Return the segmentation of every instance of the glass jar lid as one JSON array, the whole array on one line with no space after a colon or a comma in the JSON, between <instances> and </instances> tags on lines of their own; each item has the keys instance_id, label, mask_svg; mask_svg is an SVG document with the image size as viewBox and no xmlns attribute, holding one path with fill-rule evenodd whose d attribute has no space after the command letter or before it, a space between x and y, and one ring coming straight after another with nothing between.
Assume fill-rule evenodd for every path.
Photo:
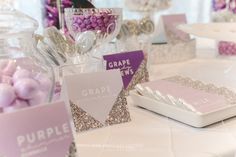
<instances>
[{"instance_id":1,"label":"glass jar lid","mask_svg":"<svg viewBox=\"0 0 236 157\"><path fill-rule=\"evenodd\" d=\"M38 24L36 20L16 10L12 7L13 5L13 4L12 0L1 0L0 3L0 38L8 38L8 37L13 35L15 36L27 33L31 33L35 31L38 27Z\"/></svg>"}]
</instances>

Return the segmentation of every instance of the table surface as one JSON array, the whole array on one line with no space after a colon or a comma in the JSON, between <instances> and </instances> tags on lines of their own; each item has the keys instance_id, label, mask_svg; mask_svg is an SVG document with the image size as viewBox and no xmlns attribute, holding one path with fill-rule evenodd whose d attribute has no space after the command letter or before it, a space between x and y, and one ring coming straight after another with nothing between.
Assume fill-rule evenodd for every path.
<instances>
[{"instance_id":1,"label":"table surface","mask_svg":"<svg viewBox=\"0 0 236 157\"><path fill-rule=\"evenodd\" d=\"M137 107L129 99L129 107L131 114L132 121L128 123L113 126L86 132L78 134L77 138L80 157L127 157L160 157L234 157L236 153L236 118L232 118L218 123L205 128L200 129L194 128L168 118ZM186 76L203 81L207 83L213 83L219 86L225 86L235 91L236 91L236 67L236 59L228 58L222 58L216 57L215 51L209 49L209 43L206 50L204 46L207 43L201 41L200 48L198 48L197 54L198 58L186 62L169 64L157 65L151 67L151 80L176 75L181 75Z\"/></svg>"}]
</instances>

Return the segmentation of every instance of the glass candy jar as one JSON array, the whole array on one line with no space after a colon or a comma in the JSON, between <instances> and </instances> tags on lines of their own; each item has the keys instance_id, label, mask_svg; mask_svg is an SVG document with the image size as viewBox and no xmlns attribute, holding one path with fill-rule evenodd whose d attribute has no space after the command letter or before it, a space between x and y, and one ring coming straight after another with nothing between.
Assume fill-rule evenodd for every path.
<instances>
[{"instance_id":1,"label":"glass candy jar","mask_svg":"<svg viewBox=\"0 0 236 157\"><path fill-rule=\"evenodd\" d=\"M38 27L38 23L33 19L24 14L19 12L12 8L8 2L1 1L0 6L0 111L4 113L14 111L19 109L37 105L47 102L51 101L53 93L54 81L54 75L51 67L47 63L45 59L39 53L36 47L36 43L34 39L34 32Z\"/></svg>"}]
</instances>

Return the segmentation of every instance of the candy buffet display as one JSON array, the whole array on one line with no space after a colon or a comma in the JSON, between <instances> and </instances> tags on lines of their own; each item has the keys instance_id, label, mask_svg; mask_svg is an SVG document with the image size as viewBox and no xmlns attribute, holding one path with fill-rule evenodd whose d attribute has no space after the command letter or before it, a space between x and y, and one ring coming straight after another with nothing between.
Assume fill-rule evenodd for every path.
<instances>
[{"instance_id":1,"label":"candy buffet display","mask_svg":"<svg viewBox=\"0 0 236 157\"><path fill-rule=\"evenodd\" d=\"M236 10L236 1L234 0L212 0L212 9L213 7L212 20L214 22L235 22L236 20L236 14L235 16ZM231 56L236 54L236 43L232 42L223 41L219 41L218 44L218 51L220 55L222 55Z\"/></svg>"},{"instance_id":2,"label":"candy buffet display","mask_svg":"<svg viewBox=\"0 0 236 157\"><path fill-rule=\"evenodd\" d=\"M50 102L53 96L54 80L54 76L52 72L52 69L47 63L42 56L35 47L35 43L32 37L34 32L38 26L37 22L33 19L11 8L9 4L3 2L0 7L0 29L2 30L0 34L0 53L1 51L0 60L0 76L1 80L0 87L0 107L3 112L9 112L17 110L23 108L37 105L41 104L45 102Z\"/></svg>"}]
</instances>

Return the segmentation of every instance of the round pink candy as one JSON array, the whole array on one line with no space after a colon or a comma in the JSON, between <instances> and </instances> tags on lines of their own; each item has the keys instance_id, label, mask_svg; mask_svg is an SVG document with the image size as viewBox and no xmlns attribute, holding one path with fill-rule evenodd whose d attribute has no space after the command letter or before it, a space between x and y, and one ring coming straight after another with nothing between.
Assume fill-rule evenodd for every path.
<instances>
[{"instance_id":1,"label":"round pink candy","mask_svg":"<svg viewBox=\"0 0 236 157\"><path fill-rule=\"evenodd\" d=\"M13 87L7 84L5 84L1 83L0 86L0 107L6 107L10 105L11 105L11 104L15 99L16 97L15 92Z\"/></svg>"},{"instance_id":2,"label":"round pink candy","mask_svg":"<svg viewBox=\"0 0 236 157\"><path fill-rule=\"evenodd\" d=\"M52 86L52 82L46 74L40 74L36 76L35 79L39 82L40 86L40 89L46 92L48 92Z\"/></svg>"},{"instance_id":3,"label":"round pink candy","mask_svg":"<svg viewBox=\"0 0 236 157\"><path fill-rule=\"evenodd\" d=\"M31 99L29 101L30 106L33 106L38 105L44 102L45 102L47 95L44 93L40 91L38 91L35 96Z\"/></svg>"},{"instance_id":4,"label":"round pink candy","mask_svg":"<svg viewBox=\"0 0 236 157\"><path fill-rule=\"evenodd\" d=\"M7 60L0 60L0 70L3 70L7 65L9 61Z\"/></svg>"},{"instance_id":5,"label":"round pink candy","mask_svg":"<svg viewBox=\"0 0 236 157\"><path fill-rule=\"evenodd\" d=\"M18 80L18 79L25 78L30 78L31 76L31 72L25 69L19 69L14 73L13 78L13 80L14 82Z\"/></svg>"},{"instance_id":6,"label":"round pink candy","mask_svg":"<svg viewBox=\"0 0 236 157\"><path fill-rule=\"evenodd\" d=\"M28 103L26 101L17 99L12 105L7 107L3 108L3 112L6 113L8 113L16 111L20 109L22 109L28 107Z\"/></svg>"},{"instance_id":7,"label":"round pink candy","mask_svg":"<svg viewBox=\"0 0 236 157\"><path fill-rule=\"evenodd\" d=\"M38 82L33 79L28 78L25 78L17 80L15 84L14 85L15 90L18 97L22 99L30 99L34 97L37 93L39 91L39 87Z\"/></svg>"},{"instance_id":8,"label":"round pink candy","mask_svg":"<svg viewBox=\"0 0 236 157\"><path fill-rule=\"evenodd\" d=\"M12 76L15 72L16 70L16 66L17 68L15 61L11 60L10 60L6 66L3 70L4 71L2 71L4 75Z\"/></svg>"},{"instance_id":9,"label":"round pink candy","mask_svg":"<svg viewBox=\"0 0 236 157\"><path fill-rule=\"evenodd\" d=\"M12 77L6 75L2 75L1 78L1 83L3 83L11 85L13 84Z\"/></svg>"}]
</instances>

